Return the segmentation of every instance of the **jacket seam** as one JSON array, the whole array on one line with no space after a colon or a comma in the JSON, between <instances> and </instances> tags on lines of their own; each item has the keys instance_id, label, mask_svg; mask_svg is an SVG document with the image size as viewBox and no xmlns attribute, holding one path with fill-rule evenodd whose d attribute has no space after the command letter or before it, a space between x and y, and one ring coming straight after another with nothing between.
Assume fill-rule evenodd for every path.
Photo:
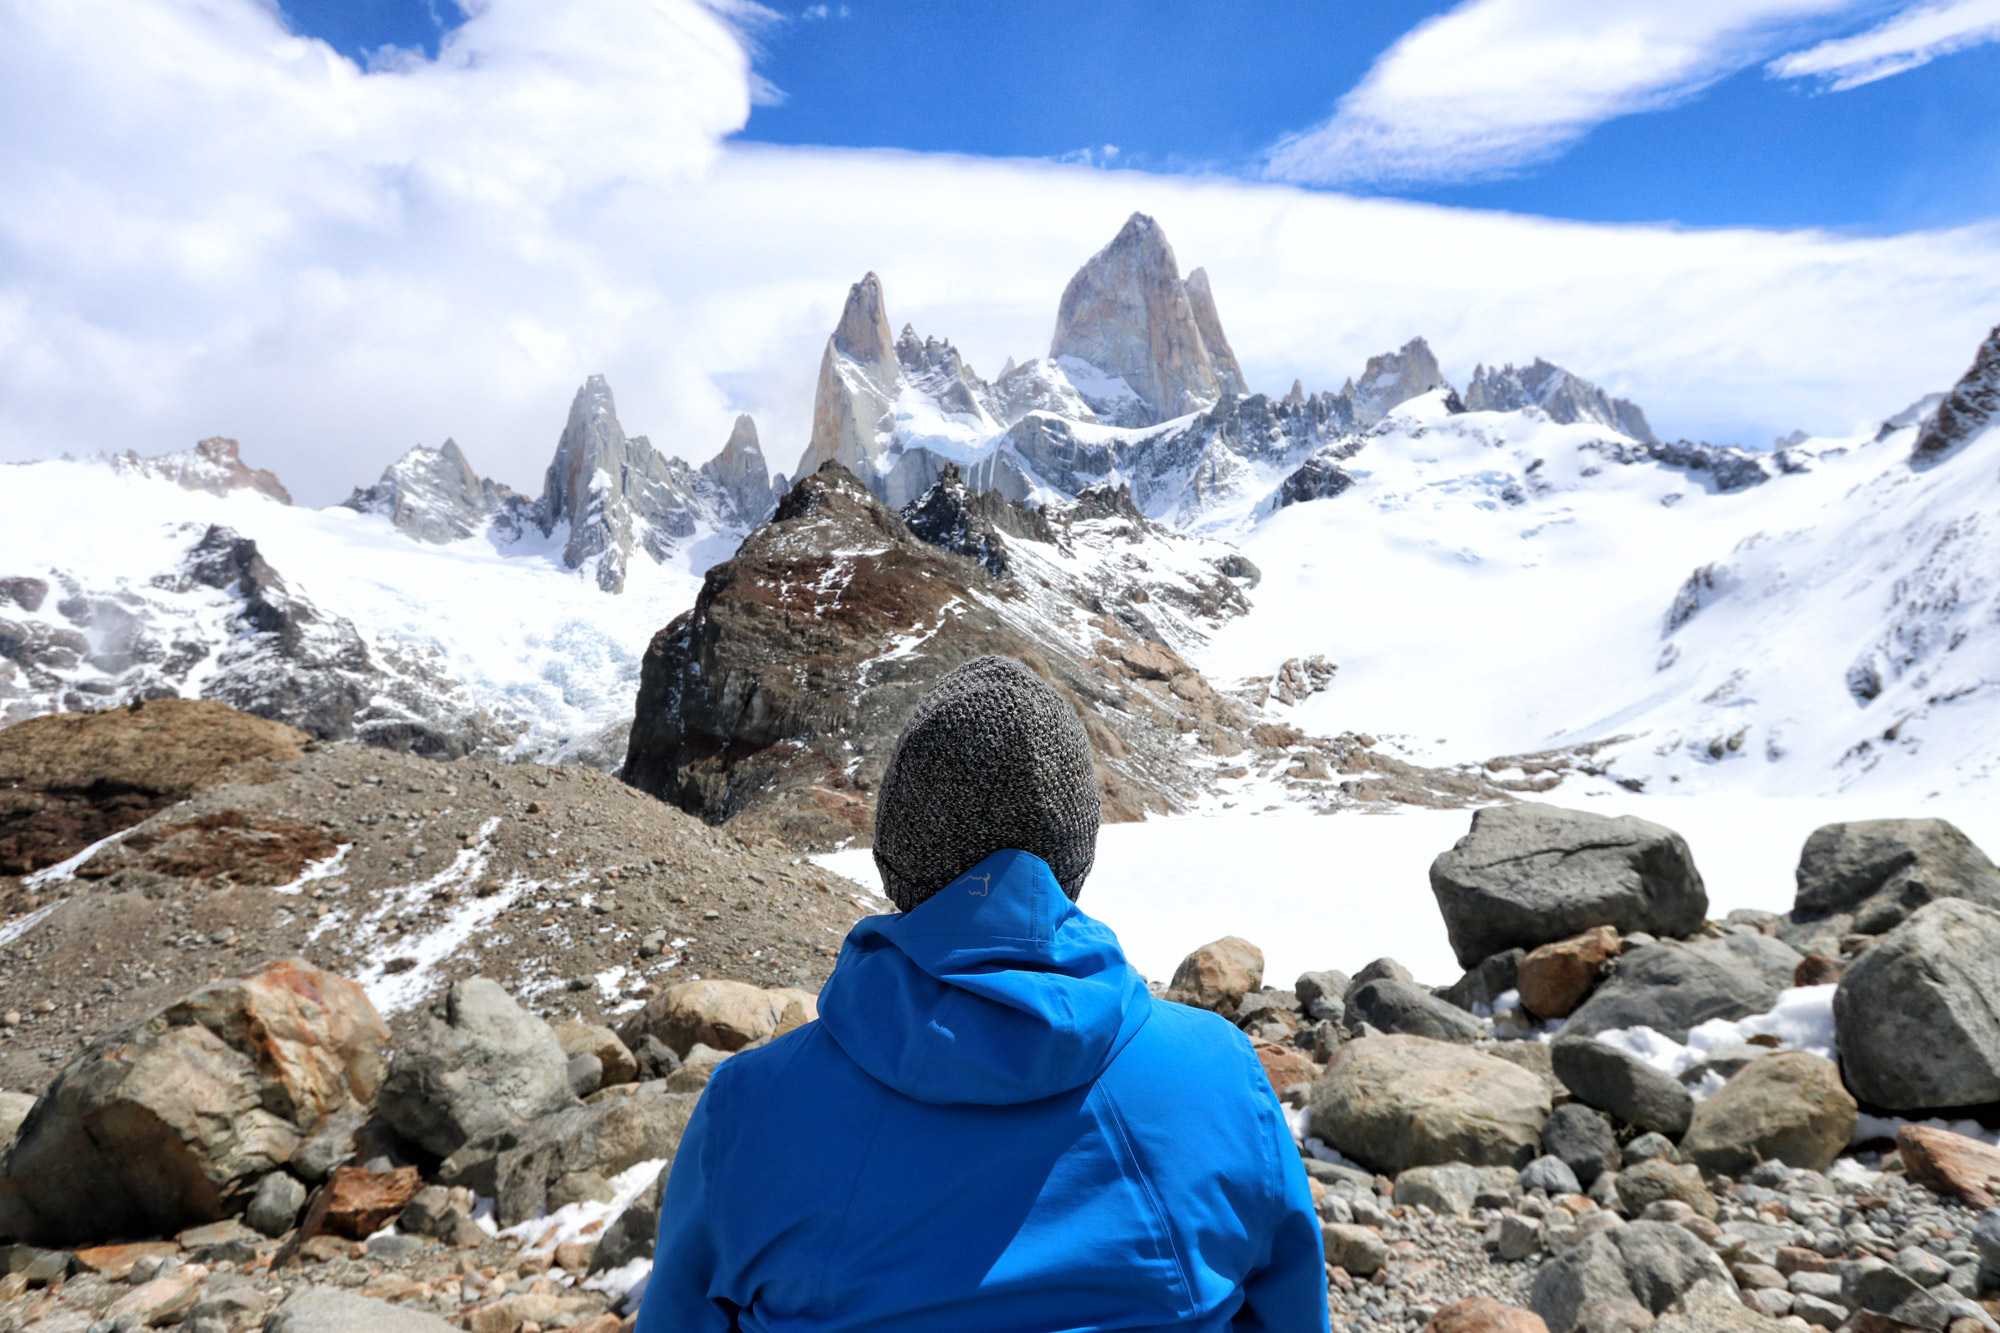
<instances>
[{"instance_id":1,"label":"jacket seam","mask_svg":"<svg viewBox=\"0 0 2000 1333\"><path fill-rule=\"evenodd\" d=\"M1184 1319L1195 1312L1194 1282L1170 1219L1155 1189L1148 1170L1129 1131L1124 1114L1112 1092L1100 1081L1098 1086L1103 1092L1113 1127L1123 1148L1133 1164L1141 1189L1160 1226L1183 1291L1183 1298L1180 1314Z\"/></svg>"}]
</instances>

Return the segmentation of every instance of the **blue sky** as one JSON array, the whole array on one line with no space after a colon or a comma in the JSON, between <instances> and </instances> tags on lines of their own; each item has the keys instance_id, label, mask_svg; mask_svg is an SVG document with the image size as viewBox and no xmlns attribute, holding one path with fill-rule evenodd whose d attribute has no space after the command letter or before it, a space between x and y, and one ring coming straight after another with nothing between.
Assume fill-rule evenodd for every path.
<instances>
[{"instance_id":1,"label":"blue sky","mask_svg":"<svg viewBox=\"0 0 2000 1333\"><path fill-rule=\"evenodd\" d=\"M857 0L832 5L785 0L744 24L768 88L737 139L755 142L1081 160L1116 169L1264 176L1273 144L1322 122L1429 18L1476 7L1398 0L1102 0L1017 0L1010 4ZM1591 221L1832 228L1878 234L2000 217L2000 42L1979 39L2000 28L2000 7L1986 0L1932 0L1904 5L1866 0L1763 0L1777 15L1752 31L1729 34L1665 89L1604 90L1578 129L1523 159L1440 169L1432 178L1290 174L1300 183L1449 204ZM1834 92L1827 77L1780 77L1770 62L1820 44L1870 33L1912 11L1951 23L1958 9L1959 45L1910 70ZM435 51L442 34L462 18L453 0L283 0L291 24L360 59L386 45ZM1497 66L1509 62L1504 41L1546 45L1533 30L1485 37ZM1543 0L1538 7L1559 25L1562 0ZM1666 105L1619 114L1633 100ZM1560 67L1547 82L1568 82L1574 71ZM1577 67L1602 63L1583 48Z\"/></svg>"}]
</instances>

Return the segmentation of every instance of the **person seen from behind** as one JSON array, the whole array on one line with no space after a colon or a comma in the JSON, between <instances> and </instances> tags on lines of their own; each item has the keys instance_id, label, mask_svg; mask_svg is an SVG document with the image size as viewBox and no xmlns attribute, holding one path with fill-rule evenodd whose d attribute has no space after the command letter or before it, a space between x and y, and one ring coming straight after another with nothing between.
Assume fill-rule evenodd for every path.
<instances>
[{"instance_id":1,"label":"person seen from behind","mask_svg":"<svg viewBox=\"0 0 2000 1333\"><path fill-rule=\"evenodd\" d=\"M705 1333L709 1330L1024 1333L1094 1330L1327 1330L1329 1325L1321 1237L1299 1155L1269 1084L1246 1039L1221 1016L1153 998L1110 930L1074 905L1093 864L1101 808L1092 756L1081 722L1056 691L1015 660L989 656L961 665L920 702L902 734L879 789L873 854L896 913L866 918L853 927L819 1000L819 1020L717 1066L681 1142L663 1193L654 1265L637 1320L638 1333Z\"/></svg>"}]
</instances>

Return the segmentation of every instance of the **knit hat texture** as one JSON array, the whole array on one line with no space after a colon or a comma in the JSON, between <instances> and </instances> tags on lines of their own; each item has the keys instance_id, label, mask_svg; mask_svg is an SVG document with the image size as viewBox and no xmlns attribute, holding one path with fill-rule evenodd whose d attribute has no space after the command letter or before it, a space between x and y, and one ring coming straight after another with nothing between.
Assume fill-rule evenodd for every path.
<instances>
[{"instance_id":1,"label":"knit hat texture","mask_svg":"<svg viewBox=\"0 0 2000 1333\"><path fill-rule=\"evenodd\" d=\"M1023 850L1044 860L1067 895L1074 901L1092 867L1100 818L1100 796L1089 742L1079 717L1052 687L1011 657L981 656L944 677L919 704L901 734L878 792L873 853L888 897L906 913L996 851Z\"/></svg>"}]
</instances>

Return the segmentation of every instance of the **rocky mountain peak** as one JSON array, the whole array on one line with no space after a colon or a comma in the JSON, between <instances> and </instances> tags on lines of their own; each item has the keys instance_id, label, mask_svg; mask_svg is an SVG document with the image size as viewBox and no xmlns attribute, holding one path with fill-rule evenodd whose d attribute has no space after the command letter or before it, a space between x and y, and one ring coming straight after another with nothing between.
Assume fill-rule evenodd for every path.
<instances>
[{"instance_id":1,"label":"rocky mountain peak","mask_svg":"<svg viewBox=\"0 0 2000 1333\"><path fill-rule=\"evenodd\" d=\"M1135 212L1113 240L1083 265L1064 289L1049 356L1076 370L1095 370L1098 380L1086 376L1076 385L1100 417L1116 424L1142 425L1162 421L1214 401L1224 392L1214 356L1205 340L1187 284L1182 280L1173 250L1155 219ZM1227 364L1239 384L1241 376L1231 352ZM1207 313L1220 339L1211 296Z\"/></svg>"},{"instance_id":2,"label":"rocky mountain peak","mask_svg":"<svg viewBox=\"0 0 2000 1333\"><path fill-rule=\"evenodd\" d=\"M292 502L288 491L271 471L250 468L242 462L238 441L223 437L212 437L198 442L193 449L141 459L133 450L112 458L112 467L122 475L141 476L170 481L188 490L202 491L220 496L239 490L251 490L288 505Z\"/></svg>"},{"instance_id":3,"label":"rocky mountain peak","mask_svg":"<svg viewBox=\"0 0 2000 1333\"><path fill-rule=\"evenodd\" d=\"M885 388L894 383L897 373L896 344L891 332L880 280L875 273L870 272L851 287L840 319L830 339L831 348L851 360L877 373L879 383Z\"/></svg>"},{"instance_id":4,"label":"rocky mountain peak","mask_svg":"<svg viewBox=\"0 0 2000 1333\"><path fill-rule=\"evenodd\" d=\"M1241 395L1248 392L1245 377L1223 330L1205 268L1197 267L1188 274L1185 284L1196 324L1212 360L1221 392Z\"/></svg>"},{"instance_id":5,"label":"rocky mountain peak","mask_svg":"<svg viewBox=\"0 0 2000 1333\"><path fill-rule=\"evenodd\" d=\"M1371 357L1366 364L1362 377L1343 391L1353 401L1356 424L1363 426L1373 425L1402 403L1438 388L1450 388L1432 351L1423 337L1419 336L1406 343L1398 352Z\"/></svg>"},{"instance_id":6,"label":"rocky mountain peak","mask_svg":"<svg viewBox=\"0 0 2000 1333\"><path fill-rule=\"evenodd\" d=\"M1501 368L1478 366L1465 394L1465 406L1472 411L1514 411L1530 405L1539 407L1550 419L1564 425L1586 420L1607 426L1647 445L1659 442L1639 405L1625 399L1611 397L1596 385L1537 356L1529 367L1518 369L1511 364Z\"/></svg>"},{"instance_id":7,"label":"rocky mountain peak","mask_svg":"<svg viewBox=\"0 0 2000 1333\"><path fill-rule=\"evenodd\" d=\"M440 446L416 445L388 466L374 486L357 489L342 505L357 512L386 514L397 528L417 541L439 544L465 539L479 532L491 518L503 522L509 532L519 530L528 501L506 486L480 477L456 442L449 438Z\"/></svg>"},{"instance_id":8,"label":"rocky mountain peak","mask_svg":"<svg viewBox=\"0 0 2000 1333\"><path fill-rule=\"evenodd\" d=\"M568 526L563 559L571 569L594 563L597 583L607 592L623 591L630 555L637 546L658 561L670 554L674 541L694 534L703 505L697 490L698 476L684 461L658 453L645 436L627 438L619 422L610 385L602 375L591 375L579 389L547 475L537 512L542 532L552 535L558 526Z\"/></svg>"},{"instance_id":9,"label":"rocky mountain peak","mask_svg":"<svg viewBox=\"0 0 2000 1333\"><path fill-rule=\"evenodd\" d=\"M1940 461L2000 420L2000 326L1996 326L1983 342L1971 367L1924 423L1912 451L1911 462L1917 467Z\"/></svg>"},{"instance_id":10,"label":"rocky mountain peak","mask_svg":"<svg viewBox=\"0 0 2000 1333\"><path fill-rule=\"evenodd\" d=\"M778 499L765 457L762 453L754 420L749 414L739 414L722 450L700 468L701 475L719 488L728 499L738 521L745 527L755 527L769 517Z\"/></svg>"}]
</instances>

